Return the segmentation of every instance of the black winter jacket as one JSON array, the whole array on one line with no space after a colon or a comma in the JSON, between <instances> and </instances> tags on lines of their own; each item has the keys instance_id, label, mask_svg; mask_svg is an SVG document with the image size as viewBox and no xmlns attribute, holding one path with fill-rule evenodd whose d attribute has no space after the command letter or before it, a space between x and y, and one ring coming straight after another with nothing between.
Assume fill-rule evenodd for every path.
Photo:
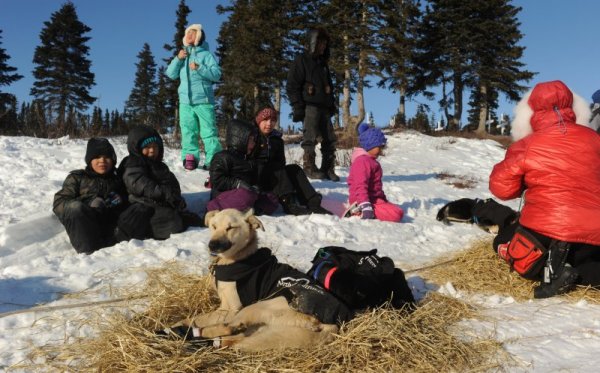
<instances>
[{"instance_id":1,"label":"black winter jacket","mask_svg":"<svg viewBox=\"0 0 600 373\"><path fill-rule=\"evenodd\" d=\"M211 193L211 199L213 199L223 192L241 187L242 182L249 186L257 184L257 172L255 163L247 154L247 146L250 136L256 136L256 128L250 123L239 120L232 120L228 125L227 129L226 144L226 149L214 155L210 165L209 173L212 186Z\"/></svg>"},{"instance_id":2,"label":"black winter jacket","mask_svg":"<svg viewBox=\"0 0 600 373\"><path fill-rule=\"evenodd\" d=\"M145 126L140 126L133 129L129 132L127 141L129 156L125 157L118 167L118 174L123 180L129 194L129 201L142 203L151 206L156 205L165 206L169 206L179 210L185 209L185 202L182 197L180 185L176 177L162 161L164 149L161 137L153 128ZM153 136L158 139L159 152L159 156L155 161L142 155L140 145L143 140Z\"/></svg>"},{"instance_id":3,"label":"black winter jacket","mask_svg":"<svg viewBox=\"0 0 600 373\"><path fill-rule=\"evenodd\" d=\"M274 130L268 135L259 134L256 146L252 154L252 158L255 160L258 178L258 182L261 190L271 190L274 185L274 175L285 169L286 164L285 151L285 146L282 135L279 131Z\"/></svg>"},{"instance_id":4,"label":"black winter jacket","mask_svg":"<svg viewBox=\"0 0 600 373\"><path fill-rule=\"evenodd\" d=\"M304 107L310 105L329 110L333 114L334 108L333 85L330 72L326 60L321 57L314 58L309 53L304 53L295 58L288 74L287 87L287 93L292 107Z\"/></svg>"},{"instance_id":5,"label":"black winter jacket","mask_svg":"<svg viewBox=\"0 0 600 373\"><path fill-rule=\"evenodd\" d=\"M62 189L55 194L53 204L53 211L62 222L66 205L74 201L80 201L85 204L89 204L96 196L106 200L112 192L120 195L123 201L127 200L124 185L114 171L108 174L100 175L96 173L89 166L84 169L76 170L71 172L64 181ZM123 206L118 206L119 210Z\"/></svg>"},{"instance_id":6,"label":"black winter jacket","mask_svg":"<svg viewBox=\"0 0 600 373\"><path fill-rule=\"evenodd\" d=\"M248 258L230 265L219 265L214 267L214 275L217 281L236 282L236 288L242 305L246 306L272 297L285 296L291 307L301 312L313 315L323 323L332 324L350 320L353 315L351 310L339 300L316 283L307 275L286 264L280 263L268 248L262 248Z\"/></svg>"},{"instance_id":7,"label":"black winter jacket","mask_svg":"<svg viewBox=\"0 0 600 373\"><path fill-rule=\"evenodd\" d=\"M328 65L328 61L330 53L330 41L329 37L325 31L321 29L312 29L308 35L308 46L306 51L296 57L289 71L286 88L290 103L293 108L303 108L307 105L311 105L326 109L332 114L335 109L333 91L333 85L330 71ZM319 40L327 40L327 46L322 56L318 56L316 51Z\"/></svg>"}]
</instances>

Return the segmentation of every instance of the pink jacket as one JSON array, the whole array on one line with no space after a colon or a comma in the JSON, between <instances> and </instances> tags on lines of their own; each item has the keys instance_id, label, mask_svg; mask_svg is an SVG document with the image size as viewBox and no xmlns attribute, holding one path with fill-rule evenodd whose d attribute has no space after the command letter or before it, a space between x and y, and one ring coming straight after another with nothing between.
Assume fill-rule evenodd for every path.
<instances>
[{"instance_id":1,"label":"pink jacket","mask_svg":"<svg viewBox=\"0 0 600 373\"><path fill-rule=\"evenodd\" d=\"M381 166L377 160L370 155L362 148L355 148L352 153L350 171L347 181L349 186L349 204L356 202L361 203L366 201L373 203L379 199L387 201L385 194L383 191L382 176L383 174Z\"/></svg>"}]
</instances>

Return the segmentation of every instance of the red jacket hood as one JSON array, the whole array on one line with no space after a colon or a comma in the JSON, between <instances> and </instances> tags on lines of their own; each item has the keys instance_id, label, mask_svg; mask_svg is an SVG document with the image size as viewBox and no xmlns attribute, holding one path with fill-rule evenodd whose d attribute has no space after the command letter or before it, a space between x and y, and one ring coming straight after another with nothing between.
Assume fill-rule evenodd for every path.
<instances>
[{"instance_id":1,"label":"red jacket hood","mask_svg":"<svg viewBox=\"0 0 600 373\"><path fill-rule=\"evenodd\" d=\"M514 112L514 118L511 124L511 134L514 141L520 140L534 132L553 126L558 126L562 123L575 123L592 128L593 127L589 122L591 115L591 111L587 102L581 97L574 93L562 82L557 80L537 84L532 90L525 94L521 101L516 106Z\"/></svg>"}]
</instances>

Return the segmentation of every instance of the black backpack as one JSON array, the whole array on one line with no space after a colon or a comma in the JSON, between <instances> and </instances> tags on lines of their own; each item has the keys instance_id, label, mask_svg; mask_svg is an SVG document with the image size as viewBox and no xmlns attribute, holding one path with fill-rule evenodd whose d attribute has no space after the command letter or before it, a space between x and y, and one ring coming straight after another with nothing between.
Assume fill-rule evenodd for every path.
<instances>
[{"instance_id":1,"label":"black backpack","mask_svg":"<svg viewBox=\"0 0 600 373\"><path fill-rule=\"evenodd\" d=\"M401 308L406 305L412 308L415 301L401 269L396 268L391 258L378 256L376 249L368 251L353 251L343 247L330 246L319 249L312 261L313 265L307 274L353 309L360 309L380 306L388 300L393 308Z\"/></svg>"}]
</instances>

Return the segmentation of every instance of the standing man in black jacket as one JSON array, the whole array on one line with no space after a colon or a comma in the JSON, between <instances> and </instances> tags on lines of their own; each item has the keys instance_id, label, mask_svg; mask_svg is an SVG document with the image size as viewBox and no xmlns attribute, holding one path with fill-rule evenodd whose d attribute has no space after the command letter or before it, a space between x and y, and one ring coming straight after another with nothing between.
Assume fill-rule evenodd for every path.
<instances>
[{"instance_id":1,"label":"standing man in black jacket","mask_svg":"<svg viewBox=\"0 0 600 373\"><path fill-rule=\"evenodd\" d=\"M296 57L288 73L287 92L293 111L293 122L303 121L303 130L304 136L302 146L304 150L303 167L307 176L314 179L329 179L333 181L339 181L339 177L335 173L335 161L336 139L331 122L331 117L335 111L335 103L331 75L328 65L330 37L323 28L317 28L309 31L308 38L308 50ZM315 163L315 147L318 135L322 138L321 143L322 162L320 170Z\"/></svg>"}]
</instances>

